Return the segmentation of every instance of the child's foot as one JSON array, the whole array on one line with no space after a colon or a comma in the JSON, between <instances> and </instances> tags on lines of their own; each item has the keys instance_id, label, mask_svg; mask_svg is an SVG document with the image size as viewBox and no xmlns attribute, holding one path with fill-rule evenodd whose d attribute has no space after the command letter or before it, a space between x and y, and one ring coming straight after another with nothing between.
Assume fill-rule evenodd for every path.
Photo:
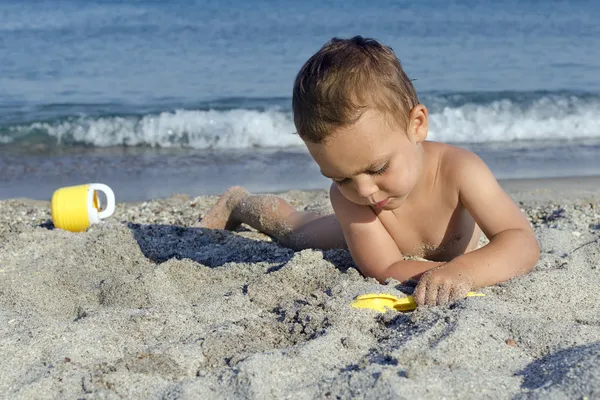
<instances>
[{"instance_id":1,"label":"child's foot","mask_svg":"<svg viewBox=\"0 0 600 400\"><path fill-rule=\"evenodd\" d=\"M213 209L198 222L194 225L197 227L213 229L219 229L234 230L242 223L233 217L233 211L238 205L242 201L249 195L248 191L239 186L235 186L228 189L221 197L213 208Z\"/></svg>"}]
</instances>

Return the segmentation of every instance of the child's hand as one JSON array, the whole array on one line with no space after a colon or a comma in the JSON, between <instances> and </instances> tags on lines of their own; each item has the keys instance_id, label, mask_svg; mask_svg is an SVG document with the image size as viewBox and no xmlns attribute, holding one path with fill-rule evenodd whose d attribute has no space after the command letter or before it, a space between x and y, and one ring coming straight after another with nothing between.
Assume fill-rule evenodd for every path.
<instances>
[{"instance_id":1,"label":"child's hand","mask_svg":"<svg viewBox=\"0 0 600 400\"><path fill-rule=\"evenodd\" d=\"M467 293L473 288L473 280L468 277L464 272L455 271L448 267L448 264L443 264L423 274L415 290L414 295L415 300L418 305L442 305L466 297Z\"/></svg>"}]
</instances>

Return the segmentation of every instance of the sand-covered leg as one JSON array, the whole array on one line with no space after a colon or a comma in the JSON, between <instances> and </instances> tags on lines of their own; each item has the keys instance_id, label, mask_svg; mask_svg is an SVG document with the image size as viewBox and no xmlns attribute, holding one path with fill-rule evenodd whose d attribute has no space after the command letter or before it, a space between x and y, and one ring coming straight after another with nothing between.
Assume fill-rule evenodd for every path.
<instances>
[{"instance_id":1,"label":"sand-covered leg","mask_svg":"<svg viewBox=\"0 0 600 400\"><path fill-rule=\"evenodd\" d=\"M244 198L232 212L232 219L242 222L277 239L282 245L298 250L309 248L329 249L346 247L341 227L334 214L322 215L312 212L298 211L282 198L274 195L252 195Z\"/></svg>"},{"instance_id":2,"label":"sand-covered leg","mask_svg":"<svg viewBox=\"0 0 600 400\"><path fill-rule=\"evenodd\" d=\"M235 186L228 189L220 198L215 206L199 221L194 226L199 227L213 229L220 229L235 230L243 221L238 220L232 215L233 211L243 199L251 195L243 187Z\"/></svg>"},{"instance_id":3,"label":"sand-covered leg","mask_svg":"<svg viewBox=\"0 0 600 400\"><path fill-rule=\"evenodd\" d=\"M282 198L274 195L251 195L244 189L240 187L232 187L221 197L215 206L196 226L213 229L225 229L232 230L244 223L276 239L286 246L296 249L315 248L325 249L345 247L345 243L340 225L334 215L321 215L311 212L298 211Z\"/></svg>"},{"instance_id":4,"label":"sand-covered leg","mask_svg":"<svg viewBox=\"0 0 600 400\"><path fill-rule=\"evenodd\" d=\"M264 233L278 238L292 231L295 227L296 218L289 218L298 212L282 198L272 195L253 195L241 187L235 186L227 190L208 214L195 225L202 228L235 230L240 224L244 223Z\"/></svg>"},{"instance_id":5,"label":"sand-covered leg","mask_svg":"<svg viewBox=\"0 0 600 400\"><path fill-rule=\"evenodd\" d=\"M322 249L324 250L342 248L347 248L343 232L335 214L321 215L310 212L296 212L298 213L289 217L294 221L294 229L286 234L284 237L278 238L285 245L296 250L300 250L310 248Z\"/></svg>"}]
</instances>

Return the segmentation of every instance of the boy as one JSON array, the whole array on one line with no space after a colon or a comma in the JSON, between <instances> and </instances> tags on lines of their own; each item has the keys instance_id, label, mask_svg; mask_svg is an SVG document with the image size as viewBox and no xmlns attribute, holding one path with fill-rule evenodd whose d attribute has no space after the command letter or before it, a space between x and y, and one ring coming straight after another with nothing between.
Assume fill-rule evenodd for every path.
<instances>
[{"instance_id":1,"label":"boy","mask_svg":"<svg viewBox=\"0 0 600 400\"><path fill-rule=\"evenodd\" d=\"M531 270L537 262L540 249L534 233L520 209L501 188L483 161L471 152L445 144L426 141L428 130L428 110L419 101L413 85L404 72L392 49L372 40L358 36L350 39L332 39L307 61L298 74L294 84L292 105L296 129L323 174L331 179L330 198L335 214L325 216L297 211L282 199L271 195L251 195L239 186L229 189L200 223L200 227L232 230L245 223L278 239L281 243L294 249L313 248L329 249L347 247L362 274L383 282L390 277L400 281L419 279L414 295L419 305L444 304L463 297L470 290L508 280ZM489 238L490 243L479 249L477 245L482 232ZM418 256L429 261L406 260L404 256Z\"/></svg>"}]
</instances>

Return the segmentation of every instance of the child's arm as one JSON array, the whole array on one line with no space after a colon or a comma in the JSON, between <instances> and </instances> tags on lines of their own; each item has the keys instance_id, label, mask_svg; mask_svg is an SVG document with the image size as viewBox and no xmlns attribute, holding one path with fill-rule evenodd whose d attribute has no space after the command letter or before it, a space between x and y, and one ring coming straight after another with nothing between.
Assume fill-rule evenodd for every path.
<instances>
[{"instance_id":1,"label":"child's arm","mask_svg":"<svg viewBox=\"0 0 600 400\"><path fill-rule=\"evenodd\" d=\"M474 154L464 150L457 150L448 164L448 174L447 179L454 183L458 189L461 202L491 242L485 246L460 256L438 268L428 272L423 275L415 292L416 301L420 304L436 304L441 299L451 299L447 292L465 292L471 289L495 284L526 273L533 269L539 257L540 249L534 233L528 221L518 207L499 185L492 173L482 160Z\"/></svg>"},{"instance_id":2,"label":"child's arm","mask_svg":"<svg viewBox=\"0 0 600 400\"><path fill-rule=\"evenodd\" d=\"M375 278L382 283L390 277L400 281L411 279L417 279L425 272L442 264L438 262L403 260L403 256L398 247L377 216L370 207L356 204L349 201L341 194L336 185L332 184L330 191L330 199L337 218L341 225L348 248L356 265L363 275Z\"/></svg>"},{"instance_id":3,"label":"child's arm","mask_svg":"<svg viewBox=\"0 0 600 400\"><path fill-rule=\"evenodd\" d=\"M463 297L469 290L497 283L527 272L533 268L539 256L539 247L532 229L521 211L499 185L485 164L475 154L462 150L458 156L450 178L455 179L462 202L490 241L485 247L460 256L447 263L437 262L404 260L395 242L370 207L355 204L345 199L334 184L330 191L331 202L341 225L349 250L359 270L366 276L373 277L383 282L389 277L402 281L421 278L415 293L418 304L440 304Z\"/></svg>"}]
</instances>

